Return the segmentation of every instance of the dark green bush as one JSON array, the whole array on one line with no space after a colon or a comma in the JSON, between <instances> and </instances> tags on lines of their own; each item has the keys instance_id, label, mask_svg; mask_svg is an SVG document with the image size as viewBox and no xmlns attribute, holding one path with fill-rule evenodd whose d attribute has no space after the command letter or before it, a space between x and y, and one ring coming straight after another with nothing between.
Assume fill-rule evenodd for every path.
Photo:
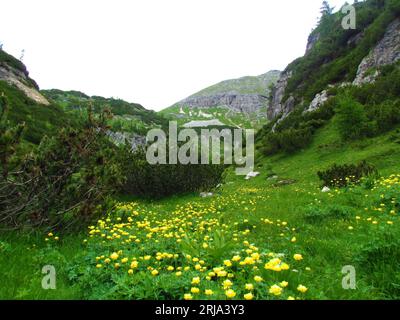
<instances>
[{"instance_id":1,"label":"dark green bush","mask_svg":"<svg viewBox=\"0 0 400 320\"><path fill-rule=\"evenodd\" d=\"M338 101L338 105L336 109L336 121L339 132L343 140L354 140L366 136L367 127L368 119L364 106L360 103L354 100L351 96L347 95L343 95Z\"/></svg>"},{"instance_id":2,"label":"dark green bush","mask_svg":"<svg viewBox=\"0 0 400 320\"><path fill-rule=\"evenodd\" d=\"M279 136L281 149L285 152L292 153L301 149L307 146L311 142L312 134L311 129L307 127L302 129L289 129L282 132Z\"/></svg>"},{"instance_id":3,"label":"dark green bush","mask_svg":"<svg viewBox=\"0 0 400 320\"><path fill-rule=\"evenodd\" d=\"M262 152L267 155L271 155L280 152L293 153L302 149L309 145L312 139L312 135L313 131L312 126L314 125L319 126L315 122L311 122L309 125L303 128L295 129L291 128L280 132L269 133L265 138L263 143Z\"/></svg>"},{"instance_id":4,"label":"dark green bush","mask_svg":"<svg viewBox=\"0 0 400 320\"><path fill-rule=\"evenodd\" d=\"M128 179L122 189L125 194L153 198L160 198L178 194L188 193L198 191L207 191L215 187L223 181L224 165L196 165L192 164L184 165L180 164L172 165L167 164L165 165L160 164L154 165L149 164L146 159L146 154L143 149L139 149L135 153L125 152L124 171Z\"/></svg>"},{"instance_id":5,"label":"dark green bush","mask_svg":"<svg viewBox=\"0 0 400 320\"><path fill-rule=\"evenodd\" d=\"M376 121L376 128L377 132L382 133L387 131L391 129L395 126L400 123L400 99L395 100L389 100L377 105L372 106L368 108L368 117L372 120Z\"/></svg>"},{"instance_id":6,"label":"dark green bush","mask_svg":"<svg viewBox=\"0 0 400 320\"><path fill-rule=\"evenodd\" d=\"M340 219L344 220L349 219L354 215L354 208L345 206L335 205L331 205L323 207L319 206L315 206L309 205L305 210L304 218L307 223L314 224L326 222L333 219Z\"/></svg>"},{"instance_id":7,"label":"dark green bush","mask_svg":"<svg viewBox=\"0 0 400 320\"><path fill-rule=\"evenodd\" d=\"M98 119L93 118L89 112L89 118L83 127L61 129L58 134L50 138L44 137L38 147L20 159L18 166L12 171L8 171L0 177L0 221L9 228L34 227L39 227L66 229L75 226L80 226L84 223L89 222L97 211L98 206L104 204L110 195L115 192L122 183L124 179L118 157L118 148L110 142L106 134L107 127L105 114Z\"/></svg>"},{"instance_id":8,"label":"dark green bush","mask_svg":"<svg viewBox=\"0 0 400 320\"><path fill-rule=\"evenodd\" d=\"M340 165L334 164L328 169L324 171L319 171L317 174L319 179L323 181L324 186L333 187L344 187L350 184L355 184L359 183L361 178L377 174L376 168L365 161L362 161L356 165L354 164L348 164Z\"/></svg>"}]
</instances>

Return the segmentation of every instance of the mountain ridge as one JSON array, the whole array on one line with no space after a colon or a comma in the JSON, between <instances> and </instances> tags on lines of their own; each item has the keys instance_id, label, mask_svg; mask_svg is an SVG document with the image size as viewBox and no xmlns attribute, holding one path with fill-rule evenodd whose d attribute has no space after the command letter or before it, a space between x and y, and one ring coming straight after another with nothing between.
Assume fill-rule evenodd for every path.
<instances>
[{"instance_id":1,"label":"mountain ridge","mask_svg":"<svg viewBox=\"0 0 400 320\"><path fill-rule=\"evenodd\" d=\"M171 119L175 119L182 124L195 120L201 121L213 119L213 120L237 127L259 127L266 118L266 114L269 102L270 87L279 79L280 71L276 70L272 70L258 76L245 76L240 78L225 80L197 92L165 109L160 112Z\"/></svg>"}]
</instances>

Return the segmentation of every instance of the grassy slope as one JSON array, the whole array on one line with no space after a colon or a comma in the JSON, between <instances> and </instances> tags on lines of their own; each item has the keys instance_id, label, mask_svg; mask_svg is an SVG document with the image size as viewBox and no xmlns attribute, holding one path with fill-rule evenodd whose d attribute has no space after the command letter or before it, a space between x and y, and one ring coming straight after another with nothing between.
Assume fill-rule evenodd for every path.
<instances>
[{"instance_id":1,"label":"grassy slope","mask_svg":"<svg viewBox=\"0 0 400 320\"><path fill-rule=\"evenodd\" d=\"M266 116L261 116L256 113L246 115L241 113L234 112L225 107L216 107L204 109L183 107L182 110L186 113L179 118L172 117L172 120L177 121L178 125L181 126L191 121L202 121L216 119L229 126L244 128L252 128L259 129L264 125L266 120ZM164 110L159 113L167 117L171 117L171 113L175 115L180 114L180 106L175 106ZM212 115L211 119L203 116L200 112L204 114Z\"/></svg>"},{"instance_id":2,"label":"grassy slope","mask_svg":"<svg viewBox=\"0 0 400 320\"><path fill-rule=\"evenodd\" d=\"M25 122L26 128L24 135L25 140L31 143L38 144L43 136L46 135L50 136L62 127L69 123L72 125L77 121L64 112L58 105L52 104L48 106L38 104L34 101L25 96L26 95L16 88L8 84L4 81L0 81L0 92L4 93L8 99L9 107L8 119L10 120L11 124L16 124Z\"/></svg>"},{"instance_id":3,"label":"grassy slope","mask_svg":"<svg viewBox=\"0 0 400 320\"><path fill-rule=\"evenodd\" d=\"M271 83L276 83L279 77L280 71L271 71L259 76L251 76L243 77L238 79L226 80L219 83L211 86L202 90L191 96L191 97L211 95L221 93L226 93L234 91L240 94L257 94L264 95L268 96L269 91L269 87Z\"/></svg>"},{"instance_id":4,"label":"grassy slope","mask_svg":"<svg viewBox=\"0 0 400 320\"><path fill-rule=\"evenodd\" d=\"M209 108L188 108L184 106L185 117L177 118L175 116L180 114L180 105L176 104L159 112L160 114L178 121L180 125L184 124L190 121L199 120L206 120L209 118L198 116L200 110L205 113L213 115L213 119L217 119L228 125L232 125L244 128L252 128L259 129L267 121L266 116L266 111L249 114L244 114L231 111L225 107L221 107L217 106ZM200 91L189 97L205 96L224 93L235 92L239 94L257 94L265 96L269 95L269 88L272 83L276 83L279 78L280 71L271 71L259 76L248 76L237 79L227 80L211 86ZM192 115L189 115L189 110L192 111Z\"/></svg>"},{"instance_id":5,"label":"grassy slope","mask_svg":"<svg viewBox=\"0 0 400 320\"><path fill-rule=\"evenodd\" d=\"M88 105L91 104L95 113L99 113L105 108L109 108L114 116L110 124L115 131L121 131L134 132L144 134L151 128L156 127L165 126L166 120L155 112L154 111L145 109L142 105L135 103L130 103L120 99L107 98L96 96L89 97L83 93L76 91L64 91L56 89L50 90L42 90L41 92L51 101L53 101L62 107L68 114L72 114L76 117L85 117L86 115Z\"/></svg>"},{"instance_id":6,"label":"grassy slope","mask_svg":"<svg viewBox=\"0 0 400 320\"><path fill-rule=\"evenodd\" d=\"M397 283L395 278L397 261L378 254L376 261L366 259L363 265L357 262L360 257L362 247L375 245L390 234L399 234L399 222L397 216L389 217L385 216L377 217L375 213L365 212L364 208L370 206L374 193L363 189L335 192L331 195L320 193L320 183L316 175L317 171L325 168L334 162L343 163L366 159L375 164L383 175L399 173L400 150L399 145L400 135L394 131L371 140L341 145L334 126L330 124L318 132L311 147L292 156L277 156L259 161L258 165L262 175L253 180L244 182L242 177L228 175L228 182L214 200L200 198L196 195L172 198L154 203L139 202L142 207L159 213L160 217L168 217L170 212L178 205L185 207L190 203L209 207L213 201L220 207L221 214L217 218L231 226L236 221L242 224L243 219L249 219L247 225L256 227L249 235L247 239L262 249L290 254L301 253L305 260L298 265L302 282L310 288L305 298L358 299L372 299L398 297L398 293L388 290L390 282ZM0 272L7 275L6 284L0 287L0 298L78 298L91 296L88 288L99 286L92 277L90 285L86 282L84 290L78 286L72 286L67 280L68 266L81 262L81 269L94 268L94 261L75 256L87 254L86 248L81 241L85 234L78 237L61 237L60 242L45 243L44 236L32 236L28 238L15 236L7 236L3 234L1 238ZM304 209L309 203L322 209L335 204L353 208L354 214L347 219L334 217L317 224L306 221ZM58 274L58 290L49 293L40 288L41 276L40 272L42 265L55 263ZM341 268L348 264L356 266L358 290L342 290L341 285ZM266 175L272 171L280 177L299 181L292 185L281 187L272 186L273 182L266 179ZM276 222L272 227L260 222L261 218L267 218ZM379 225L375 226L365 220L371 216L379 221ZM278 219L288 222L289 229L278 225ZM396 223L392 226L388 226L384 223L389 219ZM363 218L359 223L355 221L356 214ZM291 243L292 235L297 237L297 243ZM347 230L350 224L356 227L354 231ZM312 267L310 272L303 271L305 266ZM37 244L35 249L28 249L33 243ZM191 273L187 280L190 289ZM381 259L385 265L378 265ZM99 293L93 297L103 297ZM293 226L297 231L290 231ZM153 291L158 286L153 284ZM11 260L13 268L9 268ZM95 292L103 292L99 289Z\"/></svg>"}]
</instances>

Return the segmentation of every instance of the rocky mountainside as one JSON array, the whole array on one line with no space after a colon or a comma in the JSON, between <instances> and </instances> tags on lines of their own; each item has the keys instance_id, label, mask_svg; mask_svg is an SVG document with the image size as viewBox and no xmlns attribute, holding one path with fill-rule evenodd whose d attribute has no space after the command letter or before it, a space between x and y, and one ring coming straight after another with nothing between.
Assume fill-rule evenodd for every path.
<instances>
[{"instance_id":1,"label":"rocky mountainside","mask_svg":"<svg viewBox=\"0 0 400 320\"><path fill-rule=\"evenodd\" d=\"M173 118L177 118L182 122L193 120L209 120L212 118L226 124L241 127L248 127L257 126L257 123L266 118L266 113L269 102L270 89L276 82L280 75L280 71L273 70L259 76L251 76L243 77L238 79L226 80L202 90L177 103L173 106L162 111L162 113Z\"/></svg>"},{"instance_id":2,"label":"rocky mountainside","mask_svg":"<svg viewBox=\"0 0 400 320\"><path fill-rule=\"evenodd\" d=\"M39 88L35 81L29 77L29 74L25 65L1 49L0 50L0 80L7 82L8 84L16 87L23 92L26 96L34 101L39 104L50 105L46 98L44 98L42 94L39 93Z\"/></svg>"},{"instance_id":3,"label":"rocky mountainside","mask_svg":"<svg viewBox=\"0 0 400 320\"><path fill-rule=\"evenodd\" d=\"M8 102L8 119L11 125L25 123L25 127L23 140L28 143L38 144L45 135L50 136L57 132L60 128L68 124L72 125L76 124L75 119L64 112L60 106L51 102L40 93L39 88L35 81L30 78L26 66L20 61L7 53L3 50L0 50L0 94L5 96Z\"/></svg>"},{"instance_id":4,"label":"rocky mountainside","mask_svg":"<svg viewBox=\"0 0 400 320\"><path fill-rule=\"evenodd\" d=\"M116 143L126 140L130 141L133 147L143 143L143 136L151 128L166 126L167 121L155 112L147 109L136 103L130 103L120 99L106 98L96 96L90 97L80 91L41 90L35 81L29 77L29 73L25 65L19 60L8 54L4 50L0 50L0 93L5 95L9 103L9 112L8 117L12 124L25 123L26 127L24 139L31 143L38 144L44 135L50 136L65 125L78 125L87 115L87 106L91 106L94 113L99 113L105 108L109 108L114 116L110 122L111 128L109 135Z\"/></svg>"},{"instance_id":5,"label":"rocky mountainside","mask_svg":"<svg viewBox=\"0 0 400 320\"><path fill-rule=\"evenodd\" d=\"M318 27L310 34L306 48L306 55L292 62L281 74L271 93L272 99L267 113L269 120L281 121L295 110L314 111L323 105L329 98L329 89L351 85L360 85L373 82L380 73L380 68L394 63L400 60L400 5L398 0L377 1L373 0L368 0L355 4L357 15L357 22L356 29L344 30L341 23L344 16L341 12L324 17Z\"/></svg>"},{"instance_id":6,"label":"rocky mountainside","mask_svg":"<svg viewBox=\"0 0 400 320\"><path fill-rule=\"evenodd\" d=\"M238 79L226 80L202 90L195 94L177 103L179 105L195 108L208 108L212 107L225 106L237 112L250 113L257 111L267 105L270 88L270 86L276 83L280 75L280 71L273 70L259 76L249 77L243 77Z\"/></svg>"}]
</instances>

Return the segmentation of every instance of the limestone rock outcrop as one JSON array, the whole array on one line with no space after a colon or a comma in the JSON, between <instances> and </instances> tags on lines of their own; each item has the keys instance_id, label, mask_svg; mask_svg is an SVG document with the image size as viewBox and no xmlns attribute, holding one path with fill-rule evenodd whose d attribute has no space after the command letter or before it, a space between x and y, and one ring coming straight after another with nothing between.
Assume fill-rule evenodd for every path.
<instances>
[{"instance_id":1,"label":"limestone rock outcrop","mask_svg":"<svg viewBox=\"0 0 400 320\"><path fill-rule=\"evenodd\" d=\"M12 67L5 62L0 62L0 80L5 81L11 85L15 85L18 89L25 93L25 95L39 104L48 105L50 104L45 97L40 93L39 94L38 88L36 84L33 80L29 78L28 73L18 69Z\"/></svg>"},{"instance_id":2,"label":"limestone rock outcrop","mask_svg":"<svg viewBox=\"0 0 400 320\"><path fill-rule=\"evenodd\" d=\"M372 51L371 51L369 55L365 57L359 65L356 77L353 83L355 85L361 85L365 83L370 83L374 81L379 74L379 70L375 69L385 65L392 64L400 60L400 18L398 18L392 22L387 29L385 34L382 40L381 39Z\"/></svg>"}]
</instances>

